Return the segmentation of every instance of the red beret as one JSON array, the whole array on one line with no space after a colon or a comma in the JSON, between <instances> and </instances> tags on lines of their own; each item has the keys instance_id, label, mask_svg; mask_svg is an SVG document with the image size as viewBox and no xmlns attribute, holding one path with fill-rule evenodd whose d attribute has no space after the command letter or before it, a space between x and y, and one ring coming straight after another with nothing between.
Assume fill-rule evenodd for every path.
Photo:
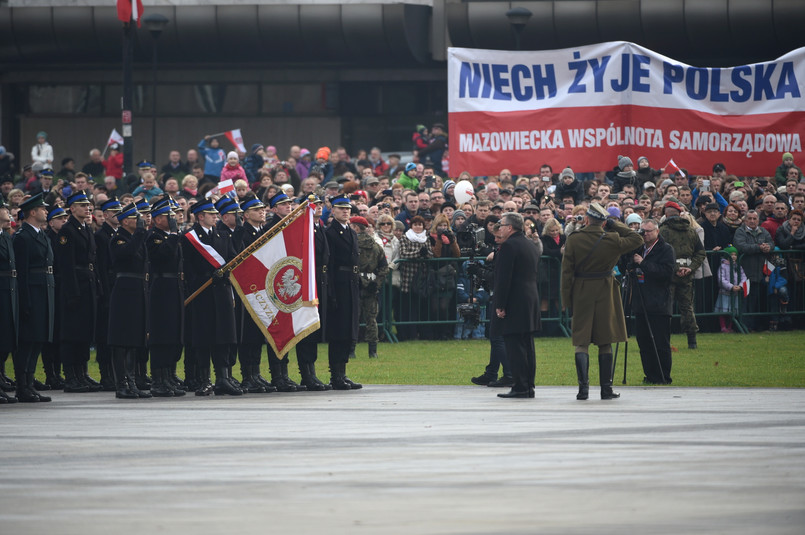
<instances>
[{"instance_id":1,"label":"red beret","mask_svg":"<svg viewBox=\"0 0 805 535\"><path fill-rule=\"evenodd\" d=\"M352 223L359 224L365 227L366 227L370 226L366 218L362 216L354 216L350 218L349 222Z\"/></svg>"},{"instance_id":2,"label":"red beret","mask_svg":"<svg viewBox=\"0 0 805 535\"><path fill-rule=\"evenodd\" d=\"M681 206L677 203L673 201L667 201L664 206L664 208L673 208L680 212L684 211L683 210Z\"/></svg>"}]
</instances>

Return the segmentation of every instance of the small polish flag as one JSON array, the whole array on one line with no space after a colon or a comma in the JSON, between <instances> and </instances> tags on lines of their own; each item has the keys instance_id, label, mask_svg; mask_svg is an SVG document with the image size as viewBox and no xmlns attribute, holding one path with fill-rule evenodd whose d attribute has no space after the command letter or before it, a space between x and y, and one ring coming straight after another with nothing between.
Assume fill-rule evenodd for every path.
<instances>
[{"instance_id":1,"label":"small polish flag","mask_svg":"<svg viewBox=\"0 0 805 535\"><path fill-rule=\"evenodd\" d=\"M769 275L774 271L775 267L773 263L769 260L767 259L764 264L762 270L764 275L768 276Z\"/></svg>"},{"instance_id":2,"label":"small polish flag","mask_svg":"<svg viewBox=\"0 0 805 535\"><path fill-rule=\"evenodd\" d=\"M232 179L227 179L219 182L218 187L218 193L223 195L235 190L234 185Z\"/></svg>"},{"instance_id":3,"label":"small polish flag","mask_svg":"<svg viewBox=\"0 0 805 535\"><path fill-rule=\"evenodd\" d=\"M746 297L749 295L750 289L750 282L747 278L741 285L741 286L743 290L743 296Z\"/></svg>"},{"instance_id":4,"label":"small polish flag","mask_svg":"<svg viewBox=\"0 0 805 535\"><path fill-rule=\"evenodd\" d=\"M229 131L224 134L232 144L242 153L246 153L246 149L245 147L240 129L234 129Z\"/></svg>"},{"instance_id":5,"label":"small polish flag","mask_svg":"<svg viewBox=\"0 0 805 535\"><path fill-rule=\"evenodd\" d=\"M675 172L679 172L681 177L686 177L685 173L682 170L674 161L672 157L669 161L664 168L666 171L671 170Z\"/></svg>"},{"instance_id":6,"label":"small polish flag","mask_svg":"<svg viewBox=\"0 0 805 535\"><path fill-rule=\"evenodd\" d=\"M107 147L110 146L115 143L122 144L120 145L124 144L124 138L118 133L116 129L113 128L113 129L108 139L107 146Z\"/></svg>"}]
</instances>

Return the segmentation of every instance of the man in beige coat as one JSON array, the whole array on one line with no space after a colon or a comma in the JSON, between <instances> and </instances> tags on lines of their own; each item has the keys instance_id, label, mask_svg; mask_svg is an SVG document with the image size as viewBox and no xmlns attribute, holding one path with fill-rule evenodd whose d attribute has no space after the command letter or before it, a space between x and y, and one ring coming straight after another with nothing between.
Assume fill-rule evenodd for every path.
<instances>
[{"instance_id":1,"label":"man in beige coat","mask_svg":"<svg viewBox=\"0 0 805 535\"><path fill-rule=\"evenodd\" d=\"M572 309L572 340L575 347L575 358L579 387L578 400L587 400L589 395L589 358L588 347L592 343L598 346L599 374L601 389L601 399L614 399L620 396L612 390L612 368L613 364L612 343L625 341L627 337L625 321L618 284L613 276L612 271L620 256L634 250L643 243L641 236L619 221L608 218L608 213L599 203L591 203L585 217L585 226L568 237L562 264L561 292L564 306Z\"/></svg>"}]
</instances>

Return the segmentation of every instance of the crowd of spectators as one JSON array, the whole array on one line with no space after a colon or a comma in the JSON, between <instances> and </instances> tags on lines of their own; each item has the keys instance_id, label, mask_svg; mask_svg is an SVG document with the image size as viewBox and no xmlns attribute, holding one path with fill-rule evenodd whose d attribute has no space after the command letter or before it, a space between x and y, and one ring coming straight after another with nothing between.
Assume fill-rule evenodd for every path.
<instances>
[{"instance_id":1,"label":"crowd of spectators","mask_svg":"<svg viewBox=\"0 0 805 535\"><path fill-rule=\"evenodd\" d=\"M140 161L135 172L124 176L121 147L115 143L102 152L94 147L80 168L73 157L63 156L59 170L53 164L56 151L43 131L39 133L29 161L19 162L0 145L0 192L15 222L19 204L28 196L44 191L48 205L62 204L71 191L85 190L94 204L94 225L104 223L100 204L114 195L124 204L134 198L153 201L169 194L180 203L179 224L186 230L194 223L189 207L207 196L217 197L219 181L232 179L239 200L253 194L265 202L281 190L300 202L312 193L324 199L323 224L330 218L329 198L342 193L350 197L354 213L367 219L370 232L383 247L390 265L397 320L415 322L399 327L400 337L464 338L481 336L475 327L455 324L455 305L465 300L485 305L484 289L476 287L472 296L462 261L436 262L426 270L412 259L484 257L495 248L494 229L503 213L518 212L524 216L527 236L539 244L543 254L540 281L542 314L555 318L560 311L558 274L566 236L577 230L589 202L598 201L613 218L634 224L648 217L663 222L665 203L677 202L709 252L708 268L696 278L717 276L723 260L729 261L728 247L734 248L745 276L756 287L742 305L749 312L784 312L769 282L773 265L790 285L802 285L802 256L778 251L805 251L805 228L802 224L805 207L805 181L790 152L783 155L781 165L766 177L732 175L721 162L713 165L711 174L693 175L681 168L672 173L652 168L647 158L638 156L636 167L629 156L619 156L612 170L578 174L570 167L555 170L550 164L534 165L534 174L518 176L504 168L495 176L474 176L468 171L447 172L447 136L443 125L435 124L430 130L419 124L413 136L414 160L403 164L398 154L384 159L378 146L350 155L345 147L318 147L315 151L295 145L281 156L273 145L253 144L247 153L224 150L220 139L206 135L195 148L166 150L164 163ZM455 184L463 179L473 183L475 194L468 202L458 203L454 195ZM413 327L422 318L452 323L425 329ZM712 284L709 298L714 313L720 287ZM787 291L788 300L802 300L802 291ZM727 274L730 290L740 278ZM792 303L802 311L802 302Z\"/></svg>"}]
</instances>

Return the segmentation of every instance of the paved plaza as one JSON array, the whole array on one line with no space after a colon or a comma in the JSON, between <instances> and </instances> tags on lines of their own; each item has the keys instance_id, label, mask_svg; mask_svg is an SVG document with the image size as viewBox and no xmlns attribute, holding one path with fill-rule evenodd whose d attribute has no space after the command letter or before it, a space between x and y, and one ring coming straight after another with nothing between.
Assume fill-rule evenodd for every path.
<instances>
[{"instance_id":1,"label":"paved plaza","mask_svg":"<svg viewBox=\"0 0 805 535\"><path fill-rule=\"evenodd\" d=\"M0 407L0 441L4 457L0 469L0 523L2 533L106 534L111 533L211 533L546 534L682 534L693 533L768 534L805 532L805 389L722 389L621 387L622 399L606 402L594 399L577 403L573 387L539 387L533 400L502 400L494 395L502 390L483 387L367 385L360 391L127 401L116 400L109 393L75 394L53 393L53 403Z\"/></svg>"}]
</instances>

